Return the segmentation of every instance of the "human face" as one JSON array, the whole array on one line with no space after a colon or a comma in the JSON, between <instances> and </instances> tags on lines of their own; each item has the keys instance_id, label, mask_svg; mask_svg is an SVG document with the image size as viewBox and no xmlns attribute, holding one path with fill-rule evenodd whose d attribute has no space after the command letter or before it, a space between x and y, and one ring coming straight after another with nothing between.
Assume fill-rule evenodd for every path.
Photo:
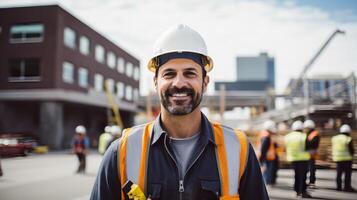
<instances>
[{"instance_id":1,"label":"human face","mask_svg":"<svg viewBox=\"0 0 357 200\"><path fill-rule=\"evenodd\" d=\"M186 115L192 113L199 105L202 99L202 96L206 89L209 80L208 76L203 77L202 67L193 61L189 59L181 58L173 59L164 64L165 65L160 66L157 77L154 77L154 81L156 89L159 94L162 107L169 113L173 115Z\"/></svg>"}]
</instances>

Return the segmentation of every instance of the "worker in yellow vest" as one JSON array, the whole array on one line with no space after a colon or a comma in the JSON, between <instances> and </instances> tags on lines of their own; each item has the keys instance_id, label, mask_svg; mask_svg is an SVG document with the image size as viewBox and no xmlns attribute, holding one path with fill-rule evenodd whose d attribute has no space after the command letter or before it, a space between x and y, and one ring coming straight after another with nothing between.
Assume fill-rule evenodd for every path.
<instances>
[{"instance_id":1,"label":"worker in yellow vest","mask_svg":"<svg viewBox=\"0 0 357 200\"><path fill-rule=\"evenodd\" d=\"M104 155L104 154L109 146L110 142L112 141L113 137L111 133L112 131L111 132L112 127L110 126L106 126L104 129L104 131L100 136L99 138L98 151L100 154Z\"/></svg>"},{"instance_id":2,"label":"worker in yellow vest","mask_svg":"<svg viewBox=\"0 0 357 200\"><path fill-rule=\"evenodd\" d=\"M307 137L306 133L303 133L303 123L299 120L292 123L292 132L288 133L284 138L286 147L286 155L287 161L291 162L292 166L293 166L295 175L294 180L294 189L298 197L307 198L311 198L311 195L307 192L306 187L306 180L308 168L308 163L310 159L310 154L306 151L306 147Z\"/></svg>"},{"instance_id":3,"label":"worker in yellow vest","mask_svg":"<svg viewBox=\"0 0 357 200\"><path fill-rule=\"evenodd\" d=\"M148 68L153 74L153 82L160 100L160 114L155 121L125 129L120 139L113 142L104 156L91 195L90 200L120 200L135 199L140 200L151 199L176 200L180 199L191 200L201 199L262 200L269 199L256 155L252 146L243 132L214 122L210 122L201 110L200 106L203 95L208 88L209 78L208 74L213 66L213 60L208 56L206 45L201 35L187 25L180 24L170 28L161 35L154 46L154 54L148 63Z\"/></svg>"},{"instance_id":4,"label":"worker in yellow vest","mask_svg":"<svg viewBox=\"0 0 357 200\"><path fill-rule=\"evenodd\" d=\"M337 166L336 171L337 169L337 175L336 180L337 186L336 190L341 191L342 189L342 175L344 172L345 176L344 185L344 190L350 192L356 192L356 190L352 187L351 182L352 168L352 164L354 152L353 144L352 139L350 135L351 129L349 125L345 124L340 127L339 135L338 133L335 137L334 135L331 140L332 144L332 158L334 162L336 162Z\"/></svg>"},{"instance_id":5,"label":"worker in yellow vest","mask_svg":"<svg viewBox=\"0 0 357 200\"><path fill-rule=\"evenodd\" d=\"M271 186L276 184L277 173L279 162L279 161L277 153L277 147L278 147L274 137L272 137L276 134L277 128L276 130L276 125L274 121L269 120L264 123L264 129L260 134L260 140L259 138L260 146L259 144L260 151L259 156L259 160L262 166L264 179L265 179L266 184Z\"/></svg>"},{"instance_id":6,"label":"worker in yellow vest","mask_svg":"<svg viewBox=\"0 0 357 200\"><path fill-rule=\"evenodd\" d=\"M320 139L319 132L315 129L316 125L315 125L314 121L313 121L309 119L304 122L304 131L307 135L307 145L306 150L310 153L311 157L309 161L308 172L309 170L309 188L313 189L317 188L315 182L316 184L316 160L318 157L318 150Z\"/></svg>"}]
</instances>

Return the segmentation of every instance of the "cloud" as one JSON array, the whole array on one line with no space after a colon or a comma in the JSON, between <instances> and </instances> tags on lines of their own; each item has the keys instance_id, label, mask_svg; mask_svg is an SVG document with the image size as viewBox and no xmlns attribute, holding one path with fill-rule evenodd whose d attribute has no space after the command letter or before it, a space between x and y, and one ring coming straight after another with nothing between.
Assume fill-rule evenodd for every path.
<instances>
[{"instance_id":1,"label":"cloud","mask_svg":"<svg viewBox=\"0 0 357 200\"><path fill-rule=\"evenodd\" d=\"M315 7L301 6L296 6L293 1L280 5L273 1L246 1L224 0L184 0L180 1L168 0L75 0L51 1L41 0L37 1L3 0L0 6L30 4L34 3L39 4L58 2L67 10L114 42L139 58L142 64L143 77L142 86L143 91L147 91L147 86L151 75L146 70L146 63L151 54L151 46L160 33L174 24L181 23L186 23L201 33L207 42L210 54L215 62L215 67L211 75L211 81L222 80L235 80L235 57L241 55L257 55L262 51L266 51L276 59L276 83L278 91L283 91L291 77L296 77L328 37L337 27L346 30L347 35L336 37L310 70L309 75L321 73L341 73L345 75L353 71L357 74L357 58L355 54L357 50L357 21L339 21L334 19L332 14ZM348 17L340 11L339 16ZM212 93L213 88L208 89Z\"/></svg>"}]
</instances>

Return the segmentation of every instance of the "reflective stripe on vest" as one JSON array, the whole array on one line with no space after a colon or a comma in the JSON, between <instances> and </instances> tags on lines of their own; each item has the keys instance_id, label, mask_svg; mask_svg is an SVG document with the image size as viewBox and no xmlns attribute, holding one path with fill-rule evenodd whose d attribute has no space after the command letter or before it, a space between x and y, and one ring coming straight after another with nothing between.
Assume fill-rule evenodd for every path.
<instances>
[{"instance_id":1,"label":"reflective stripe on vest","mask_svg":"<svg viewBox=\"0 0 357 200\"><path fill-rule=\"evenodd\" d=\"M348 144L351 142L352 138L348 136L342 134L338 134L340 135L333 136L331 140L332 144L332 157L333 161L337 162L342 161L349 161L353 159L353 158L348 149Z\"/></svg>"},{"instance_id":2,"label":"reflective stripe on vest","mask_svg":"<svg viewBox=\"0 0 357 200\"><path fill-rule=\"evenodd\" d=\"M248 153L248 142L244 133L215 123L212 123L215 140L217 145L216 152L218 167L220 175L222 195L221 199L239 199L238 193L239 181L244 172L246 165ZM124 130L124 133L119 146L118 161L120 181L122 186L127 180L131 180L133 183L137 183L146 195L146 172L147 168L148 150L153 126L154 122ZM122 191L122 199L124 199L124 194Z\"/></svg>"},{"instance_id":3,"label":"reflective stripe on vest","mask_svg":"<svg viewBox=\"0 0 357 200\"><path fill-rule=\"evenodd\" d=\"M318 136L318 131L314 130L316 131L311 132L308 136L308 140L311 141L317 136Z\"/></svg>"},{"instance_id":4,"label":"reflective stripe on vest","mask_svg":"<svg viewBox=\"0 0 357 200\"><path fill-rule=\"evenodd\" d=\"M310 159L310 154L305 150L306 138L307 137L305 133L299 132L294 131L285 136L286 152L287 161L291 162L296 161L306 161Z\"/></svg>"}]
</instances>

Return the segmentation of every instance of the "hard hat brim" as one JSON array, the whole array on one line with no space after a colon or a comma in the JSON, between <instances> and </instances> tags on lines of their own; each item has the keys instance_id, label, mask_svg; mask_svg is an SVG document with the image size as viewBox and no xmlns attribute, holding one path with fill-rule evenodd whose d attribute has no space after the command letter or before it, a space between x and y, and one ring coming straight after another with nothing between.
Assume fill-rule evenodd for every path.
<instances>
[{"instance_id":1,"label":"hard hat brim","mask_svg":"<svg viewBox=\"0 0 357 200\"><path fill-rule=\"evenodd\" d=\"M155 73L157 66L156 68L155 59L156 57L160 55L158 55L149 60L147 67L148 67L149 71L153 72L154 73ZM208 62L204 67L204 68L206 72L210 72L212 70L213 66L213 62L212 58L208 57L210 56L203 55L201 56L205 56L207 58ZM165 52L168 53L174 53L172 52ZM194 51L193 53L195 53Z\"/></svg>"}]
</instances>

